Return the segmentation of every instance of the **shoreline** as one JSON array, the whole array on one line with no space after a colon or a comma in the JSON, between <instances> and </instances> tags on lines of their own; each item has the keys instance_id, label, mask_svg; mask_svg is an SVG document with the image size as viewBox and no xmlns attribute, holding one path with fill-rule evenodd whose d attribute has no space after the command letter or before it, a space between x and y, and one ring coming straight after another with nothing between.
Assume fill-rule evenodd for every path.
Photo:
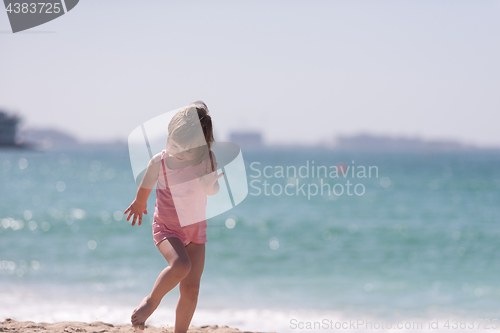
<instances>
[{"instance_id":1,"label":"shoreline","mask_svg":"<svg viewBox=\"0 0 500 333\"><path fill-rule=\"evenodd\" d=\"M131 324L114 325L100 321L90 323L70 321L65 321L53 323L42 322L38 323L31 321L18 321L8 318L0 323L0 331L26 332L46 332L50 333L69 332L97 332L101 333L136 332L141 332L139 329L134 329ZM276 333L274 332L258 332L242 331L236 328L232 328L226 325L222 326L214 325L202 325L200 326L190 326L187 332L190 333ZM156 327L147 324L143 332L162 333L169 333L174 332L174 326L168 326Z\"/></svg>"}]
</instances>

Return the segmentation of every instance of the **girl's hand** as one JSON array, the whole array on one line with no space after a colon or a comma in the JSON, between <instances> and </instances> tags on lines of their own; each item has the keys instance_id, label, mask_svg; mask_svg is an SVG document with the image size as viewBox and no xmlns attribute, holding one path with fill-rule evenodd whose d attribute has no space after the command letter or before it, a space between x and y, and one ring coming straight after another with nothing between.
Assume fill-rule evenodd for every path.
<instances>
[{"instance_id":1,"label":"girl's hand","mask_svg":"<svg viewBox=\"0 0 500 333\"><path fill-rule=\"evenodd\" d=\"M201 186L206 189L206 191L210 192L214 185L216 181L224 175L224 173L217 174L217 170L216 170L212 172L209 164L208 161L205 161L205 174L200 174L196 173L197 178Z\"/></svg>"},{"instance_id":2,"label":"girl's hand","mask_svg":"<svg viewBox=\"0 0 500 333\"><path fill-rule=\"evenodd\" d=\"M128 207L124 213L125 214L129 213L126 219L128 222L133 214L132 226L134 226L135 225L137 218L139 223L138 222L139 227L142 223L142 213L147 214L147 202L145 203L141 203L136 200L134 200L132 204Z\"/></svg>"}]
</instances>

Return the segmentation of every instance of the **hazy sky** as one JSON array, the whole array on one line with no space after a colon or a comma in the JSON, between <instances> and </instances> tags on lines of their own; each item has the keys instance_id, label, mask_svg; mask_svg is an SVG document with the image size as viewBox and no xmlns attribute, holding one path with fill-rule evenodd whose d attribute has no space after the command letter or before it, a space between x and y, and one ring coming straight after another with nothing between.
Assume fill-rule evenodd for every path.
<instances>
[{"instance_id":1,"label":"hazy sky","mask_svg":"<svg viewBox=\"0 0 500 333\"><path fill-rule=\"evenodd\" d=\"M62 128L85 141L125 139L136 126L160 114L186 105L198 99L204 100L211 110L217 139L224 140L232 129L260 129L268 143L294 142L313 143L330 139L337 135L365 132L380 134L419 136L429 139L453 139L481 145L500 145L500 1L456 1L169 1L82 0L72 11L55 20L22 33L12 34L5 10L0 9L0 108L22 113L26 126Z\"/></svg>"}]
</instances>

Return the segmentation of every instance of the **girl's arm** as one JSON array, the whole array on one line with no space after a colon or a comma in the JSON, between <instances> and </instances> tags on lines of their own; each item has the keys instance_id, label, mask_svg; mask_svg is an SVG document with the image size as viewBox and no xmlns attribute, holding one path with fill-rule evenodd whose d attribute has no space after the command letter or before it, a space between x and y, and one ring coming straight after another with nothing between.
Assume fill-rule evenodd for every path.
<instances>
[{"instance_id":1,"label":"girl's arm","mask_svg":"<svg viewBox=\"0 0 500 333\"><path fill-rule=\"evenodd\" d=\"M137 191L136 198L123 214L129 213L127 217L128 222L133 215L132 226L134 226L138 218L138 225L142 225L142 213L147 214L147 200L158 178L159 173L159 169L161 166L161 152L152 158L149 163L147 169L145 173L142 181Z\"/></svg>"}]
</instances>

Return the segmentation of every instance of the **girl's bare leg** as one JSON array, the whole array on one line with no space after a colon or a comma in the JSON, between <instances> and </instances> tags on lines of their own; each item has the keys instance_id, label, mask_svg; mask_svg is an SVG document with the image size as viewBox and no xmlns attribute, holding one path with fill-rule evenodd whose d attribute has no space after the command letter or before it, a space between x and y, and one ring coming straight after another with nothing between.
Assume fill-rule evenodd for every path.
<instances>
[{"instance_id":1,"label":"girl's bare leg","mask_svg":"<svg viewBox=\"0 0 500 333\"><path fill-rule=\"evenodd\" d=\"M143 299L141 303L134 311L131 318L132 325L144 331L145 322L158 306L166 293L172 289L183 279L188 275L191 269L191 261L186 248L180 239L176 238L168 238L158 244L158 248L169 264L160 274L157 279L150 294Z\"/></svg>"},{"instance_id":2,"label":"girl's bare leg","mask_svg":"<svg viewBox=\"0 0 500 333\"><path fill-rule=\"evenodd\" d=\"M205 259L205 244L199 244L191 243L186 246L187 252L191 261L191 269L187 276L179 284L180 295L176 310L175 333L186 333L188 329L194 313L197 303L201 276L203 272Z\"/></svg>"}]
</instances>

